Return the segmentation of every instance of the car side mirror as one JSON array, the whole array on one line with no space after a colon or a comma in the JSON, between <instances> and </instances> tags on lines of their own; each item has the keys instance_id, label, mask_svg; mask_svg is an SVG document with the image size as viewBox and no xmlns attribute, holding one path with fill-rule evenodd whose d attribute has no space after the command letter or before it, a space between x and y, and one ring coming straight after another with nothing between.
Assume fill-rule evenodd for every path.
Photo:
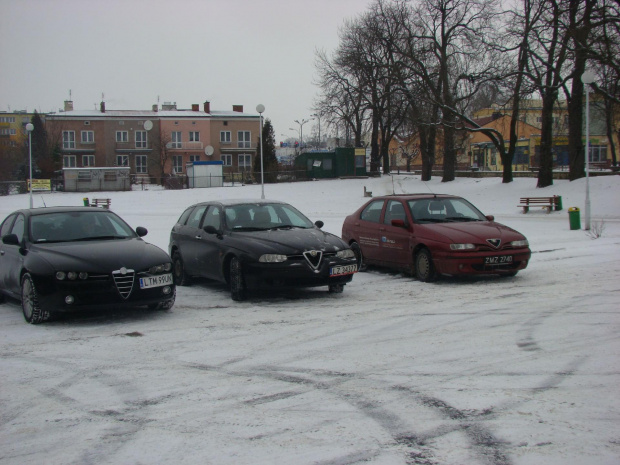
<instances>
[{"instance_id":1,"label":"car side mirror","mask_svg":"<svg viewBox=\"0 0 620 465\"><path fill-rule=\"evenodd\" d=\"M486 215L486 219L489 221L494 221L494 216L492 215Z\"/></svg>"},{"instance_id":2,"label":"car side mirror","mask_svg":"<svg viewBox=\"0 0 620 465\"><path fill-rule=\"evenodd\" d=\"M3 243L9 245L20 245L19 242L17 235L13 234L8 234L3 237L2 240Z\"/></svg>"},{"instance_id":3,"label":"car side mirror","mask_svg":"<svg viewBox=\"0 0 620 465\"><path fill-rule=\"evenodd\" d=\"M320 220L317 220L314 224L320 229L324 226L324 222Z\"/></svg>"},{"instance_id":4,"label":"car side mirror","mask_svg":"<svg viewBox=\"0 0 620 465\"><path fill-rule=\"evenodd\" d=\"M219 235L219 231L213 226L212 225L208 225L203 228L206 233L211 234Z\"/></svg>"},{"instance_id":5,"label":"car side mirror","mask_svg":"<svg viewBox=\"0 0 620 465\"><path fill-rule=\"evenodd\" d=\"M139 237L143 237L147 235L148 234L148 230L145 228L140 226L136 228L136 233L137 233Z\"/></svg>"},{"instance_id":6,"label":"car side mirror","mask_svg":"<svg viewBox=\"0 0 620 465\"><path fill-rule=\"evenodd\" d=\"M391 225L397 227L406 228L405 221L401 219L393 219L395 220L391 220Z\"/></svg>"}]
</instances>

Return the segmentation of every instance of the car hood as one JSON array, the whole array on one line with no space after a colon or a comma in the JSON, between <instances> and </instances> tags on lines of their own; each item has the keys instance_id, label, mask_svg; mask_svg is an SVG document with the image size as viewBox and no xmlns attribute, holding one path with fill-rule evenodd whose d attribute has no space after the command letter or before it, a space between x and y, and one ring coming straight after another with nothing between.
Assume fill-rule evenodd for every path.
<instances>
[{"instance_id":1,"label":"car hood","mask_svg":"<svg viewBox=\"0 0 620 465\"><path fill-rule=\"evenodd\" d=\"M303 253L304 251L315 250L326 252L333 252L348 248L345 242L335 235L328 233L316 228L308 229L295 228L291 229L277 229L262 231L245 232L241 231L231 233L230 237L243 242L243 249L248 250L254 250L257 254L268 253L276 253L290 255Z\"/></svg>"},{"instance_id":2,"label":"car hood","mask_svg":"<svg viewBox=\"0 0 620 465\"><path fill-rule=\"evenodd\" d=\"M65 242L33 245L28 253L35 254L47 262L56 270L70 270L105 273L117 270L123 267L137 271L142 271L154 265L170 262L168 254L161 249L140 239L107 240L78 242Z\"/></svg>"},{"instance_id":3,"label":"car hood","mask_svg":"<svg viewBox=\"0 0 620 465\"><path fill-rule=\"evenodd\" d=\"M487 239L501 239L502 244L512 241L526 239L523 235L503 224L491 221L479 221L481 222L449 223L444 223L417 225L416 227L424 229L428 235L440 235L446 237L446 242L457 243L472 243L477 244L482 243L486 243Z\"/></svg>"}]
</instances>

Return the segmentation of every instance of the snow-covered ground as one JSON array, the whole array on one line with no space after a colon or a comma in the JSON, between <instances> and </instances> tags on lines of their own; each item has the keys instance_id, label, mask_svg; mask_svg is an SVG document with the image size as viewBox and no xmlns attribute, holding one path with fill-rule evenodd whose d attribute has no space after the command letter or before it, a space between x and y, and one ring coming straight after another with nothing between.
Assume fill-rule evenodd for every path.
<instances>
[{"instance_id":1,"label":"snow-covered ground","mask_svg":"<svg viewBox=\"0 0 620 465\"><path fill-rule=\"evenodd\" d=\"M87 314L36 326L25 324L17 302L0 304L0 465L11 464L432 464L620 464L620 176L590 178L593 226L603 227L602 237L594 239L583 230L570 230L567 209L579 206L583 225L585 181L557 181L549 188L535 189L536 179L518 179L505 186L499 178L421 182L417 175L368 179L323 181L265 186L266 197L289 201L313 220L323 219L327 231L339 234L344 217L362 204L364 187L376 194L410 192L457 193L528 237L533 253L529 267L513 278L447 279L428 285L401 274L374 269L357 274L341 295L330 295L326 289L301 290L281 295L259 294L242 303L232 302L225 286L204 281L178 289L176 305L167 312L136 311ZM260 185L176 191L151 190L115 193L56 193L34 196L34 206L81 205L84 195L112 198L112 209L134 226L148 227L147 240L167 250L169 231L185 206L212 198L260 197ZM538 208L525 215L517 205L521 195L562 195L564 210L547 214ZM0 218L28 204L28 195L0 197Z\"/></svg>"}]
</instances>

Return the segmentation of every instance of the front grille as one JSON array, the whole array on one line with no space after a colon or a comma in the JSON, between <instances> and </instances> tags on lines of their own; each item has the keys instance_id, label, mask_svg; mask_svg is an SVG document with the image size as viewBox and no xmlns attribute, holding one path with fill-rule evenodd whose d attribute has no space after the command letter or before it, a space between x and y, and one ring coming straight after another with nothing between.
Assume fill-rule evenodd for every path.
<instances>
[{"instance_id":1,"label":"front grille","mask_svg":"<svg viewBox=\"0 0 620 465\"><path fill-rule=\"evenodd\" d=\"M112 272L115 284L119 293L123 299L127 299L131 294L133 288L134 282L134 277L135 273L134 270L128 270L123 268Z\"/></svg>"},{"instance_id":2,"label":"front grille","mask_svg":"<svg viewBox=\"0 0 620 465\"><path fill-rule=\"evenodd\" d=\"M313 251L307 251L303 253L304 256L310 266L315 270L319 268L322 258L323 253L320 251L311 250Z\"/></svg>"}]
</instances>

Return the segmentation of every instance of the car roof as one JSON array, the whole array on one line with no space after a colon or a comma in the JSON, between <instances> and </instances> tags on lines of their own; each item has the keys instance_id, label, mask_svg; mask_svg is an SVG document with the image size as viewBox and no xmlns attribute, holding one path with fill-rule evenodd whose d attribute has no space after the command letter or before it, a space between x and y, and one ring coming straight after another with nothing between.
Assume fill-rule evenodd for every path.
<instances>
[{"instance_id":1,"label":"car roof","mask_svg":"<svg viewBox=\"0 0 620 465\"><path fill-rule=\"evenodd\" d=\"M462 198L458 196L446 194L420 193L413 193L411 194L392 194L374 197L374 199L392 199L409 200L424 199L447 198Z\"/></svg>"},{"instance_id":2,"label":"car roof","mask_svg":"<svg viewBox=\"0 0 620 465\"><path fill-rule=\"evenodd\" d=\"M12 212L11 214L22 213L29 216L33 216L47 214L52 213L75 212L102 212L100 213L112 212L109 210L95 207L85 206L56 206L52 207L44 207L28 209L23 209Z\"/></svg>"},{"instance_id":3,"label":"car roof","mask_svg":"<svg viewBox=\"0 0 620 465\"><path fill-rule=\"evenodd\" d=\"M287 203L282 201L277 200L261 199L219 199L221 200L216 200L201 202L195 204L190 207L201 205L212 204L218 204L226 207L240 205L245 205L249 204L253 205L257 205L278 204L287 205Z\"/></svg>"}]
</instances>

